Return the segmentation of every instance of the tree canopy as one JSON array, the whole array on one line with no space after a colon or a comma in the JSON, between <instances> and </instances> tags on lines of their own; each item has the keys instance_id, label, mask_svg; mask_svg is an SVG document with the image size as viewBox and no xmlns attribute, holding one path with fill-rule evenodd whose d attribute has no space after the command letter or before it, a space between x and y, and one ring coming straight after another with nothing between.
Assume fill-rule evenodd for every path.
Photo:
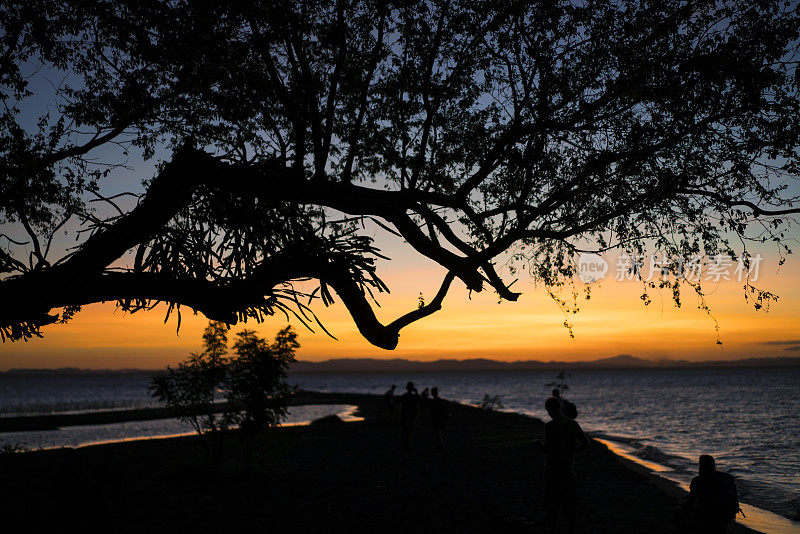
<instances>
[{"instance_id":1,"label":"tree canopy","mask_svg":"<svg viewBox=\"0 0 800 534\"><path fill-rule=\"evenodd\" d=\"M69 319L82 305L111 300L127 311L147 310L158 302L191 308L226 324L284 311L312 323L314 300L329 304L338 294L364 337L381 348L395 348L401 328L436 311L456 278L474 292L489 287L505 300L518 299L510 284L521 270L551 289L571 279L577 250L655 250L676 258L721 253L746 258L750 242L774 241L788 251L784 232L798 206L800 159L800 83L797 72L799 15L792 2L740 0L657 1L459 0L214 2L187 0L7 0L0 7L0 225L24 229L24 239L6 230L0 238L0 330L4 339L17 340L40 334L41 326ZM436 297L386 325L373 312L373 296L387 290L376 270L377 247L364 227L369 223L394 234L447 271ZM132 152L161 160L135 197L109 194L116 170ZM50 72L55 103L42 100L30 81L32 72ZM53 236L67 230L76 246L53 258ZM306 294L291 283L305 278L318 281L317 289ZM676 296L686 282L677 271L668 283ZM513 260L511 269L497 268L500 258Z\"/></svg>"}]
</instances>

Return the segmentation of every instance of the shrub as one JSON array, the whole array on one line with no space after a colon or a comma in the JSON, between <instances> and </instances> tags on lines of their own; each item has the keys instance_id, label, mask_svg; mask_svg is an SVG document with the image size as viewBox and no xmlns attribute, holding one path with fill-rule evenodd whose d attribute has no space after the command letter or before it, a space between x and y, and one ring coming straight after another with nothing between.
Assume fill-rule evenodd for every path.
<instances>
[{"instance_id":1,"label":"shrub","mask_svg":"<svg viewBox=\"0 0 800 534\"><path fill-rule=\"evenodd\" d=\"M490 410L495 410L504 408L499 395L491 396L487 393L484 396L482 401L478 405L480 408Z\"/></svg>"},{"instance_id":2,"label":"shrub","mask_svg":"<svg viewBox=\"0 0 800 534\"><path fill-rule=\"evenodd\" d=\"M278 425L286 414L288 400L293 390L286 382L288 365L294 361L295 350L300 346L297 340L297 334L288 326L277 334L273 343L269 345L264 338L258 337L254 331L246 330L239 333L234 348L236 355L229 363L226 385L228 402L240 410L235 417L240 427L245 444L245 466L248 470L251 464L252 450L256 437L270 427Z\"/></svg>"},{"instance_id":3,"label":"shrub","mask_svg":"<svg viewBox=\"0 0 800 534\"><path fill-rule=\"evenodd\" d=\"M168 366L164 374L153 377L151 381L151 394L175 412L178 418L190 424L198 434L225 430L228 425L226 414L219 415L215 401L221 386L225 379L227 360L224 356L227 351L227 325L210 321L203 334L204 350L201 354L193 353L175 368Z\"/></svg>"},{"instance_id":4,"label":"shrub","mask_svg":"<svg viewBox=\"0 0 800 534\"><path fill-rule=\"evenodd\" d=\"M3 444L0 448L0 455L5 455L26 452L29 450L23 443L16 442L14 443L7 443Z\"/></svg>"},{"instance_id":5,"label":"shrub","mask_svg":"<svg viewBox=\"0 0 800 534\"><path fill-rule=\"evenodd\" d=\"M288 365L295 360L294 355L299 345L296 334L289 326L279 331L272 345L251 330L244 330L236 334L233 356L227 357L228 325L211 321L203 334L203 353L194 353L174 368L168 367L164 374L153 377L151 384L152 395L174 410L178 418L190 424L198 435L211 433L211 465L216 465L226 432L232 425L239 425L245 446L245 467L249 469L254 443L257 436L268 428L279 424L286 415L288 399L292 392L286 381ZM226 402L222 405L214 402L223 396Z\"/></svg>"}]
</instances>

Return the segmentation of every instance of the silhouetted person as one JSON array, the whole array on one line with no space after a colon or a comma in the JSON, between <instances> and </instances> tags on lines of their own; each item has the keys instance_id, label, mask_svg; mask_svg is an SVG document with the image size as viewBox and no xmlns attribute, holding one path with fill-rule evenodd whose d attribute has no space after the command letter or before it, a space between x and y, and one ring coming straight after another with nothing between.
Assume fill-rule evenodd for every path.
<instances>
[{"instance_id":1,"label":"silhouetted person","mask_svg":"<svg viewBox=\"0 0 800 534\"><path fill-rule=\"evenodd\" d=\"M409 381L406 387L406 392L400 397L401 413L401 418L403 443L405 450L411 450L413 434L415 428L417 416L419 411L420 397L413 383Z\"/></svg>"},{"instance_id":2,"label":"silhouetted person","mask_svg":"<svg viewBox=\"0 0 800 534\"><path fill-rule=\"evenodd\" d=\"M564 401L562 397L561 398L561 393L559 389L555 387L552 391L552 397L553 397L559 400L561 407L562 413L564 410Z\"/></svg>"},{"instance_id":3,"label":"silhouetted person","mask_svg":"<svg viewBox=\"0 0 800 534\"><path fill-rule=\"evenodd\" d=\"M396 385L392 384L390 388L384 395L384 401L387 409L390 414L394 416L395 410L395 393Z\"/></svg>"},{"instance_id":4,"label":"silhouetted person","mask_svg":"<svg viewBox=\"0 0 800 534\"><path fill-rule=\"evenodd\" d=\"M556 388L552 390L552 397L559 401L562 413L567 417L571 419L577 419L577 409L574 403L568 400L563 398L560 390Z\"/></svg>"},{"instance_id":5,"label":"silhouetted person","mask_svg":"<svg viewBox=\"0 0 800 534\"><path fill-rule=\"evenodd\" d=\"M449 415L447 401L439 397L439 392L438 387L433 387L431 390L432 397L430 406L432 423L435 435L435 450L440 453L444 452L444 427Z\"/></svg>"},{"instance_id":6,"label":"silhouetted person","mask_svg":"<svg viewBox=\"0 0 800 534\"><path fill-rule=\"evenodd\" d=\"M577 422L564 416L558 397L549 397L545 403L545 408L551 418L545 425L543 442L535 440L543 446L546 455L544 488L545 494L545 502L548 530L552 533L556 532L559 511L563 508L567 521L569 533L574 532L576 499L576 477L574 471L574 455L579 446L583 448L588 447L590 442Z\"/></svg>"},{"instance_id":7,"label":"silhouetted person","mask_svg":"<svg viewBox=\"0 0 800 534\"><path fill-rule=\"evenodd\" d=\"M692 531L697 534L710 534L727 533L730 525L733 521L739 509L738 494L734 480L731 475L716 470L714 457L708 455L700 455L699 460L698 476L692 479L687 504L692 517Z\"/></svg>"}]
</instances>

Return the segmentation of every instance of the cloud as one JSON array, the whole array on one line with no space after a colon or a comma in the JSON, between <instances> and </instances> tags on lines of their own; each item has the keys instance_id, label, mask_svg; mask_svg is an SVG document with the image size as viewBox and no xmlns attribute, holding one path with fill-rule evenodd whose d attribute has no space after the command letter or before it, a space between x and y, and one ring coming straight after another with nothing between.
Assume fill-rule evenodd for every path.
<instances>
[{"instance_id":1,"label":"cloud","mask_svg":"<svg viewBox=\"0 0 800 534\"><path fill-rule=\"evenodd\" d=\"M794 346L790 346L785 348L784 350L787 351L800 351L800 345L796 345Z\"/></svg>"},{"instance_id":2,"label":"cloud","mask_svg":"<svg viewBox=\"0 0 800 534\"><path fill-rule=\"evenodd\" d=\"M800 340L780 340L776 341L768 341L764 343L767 345L800 345ZM786 349L789 350L800 350L800 349Z\"/></svg>"}]
</instances>

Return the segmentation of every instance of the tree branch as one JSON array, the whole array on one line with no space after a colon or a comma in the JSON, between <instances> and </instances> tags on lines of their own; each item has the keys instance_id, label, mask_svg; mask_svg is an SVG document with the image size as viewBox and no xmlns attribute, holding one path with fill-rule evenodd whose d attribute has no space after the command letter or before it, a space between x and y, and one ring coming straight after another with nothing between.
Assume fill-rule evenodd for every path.
<instances>
[{"instance_id":1,"label":"tree branch","mask_svg":"<svg viewBox=\"0 0 800 534\"><path fill-rule=\"evenodd\" d=\"M742 206L751 209L754 216L774 216L796 214L800 214L800 208L790 208L782 210L765 209L752 202L743 200L734 200L726 197L716 192L697 189L680 189L677 193L688 195L692 195L703 196L711 198L730 207Z\"/></svg>"}]
</instances>

